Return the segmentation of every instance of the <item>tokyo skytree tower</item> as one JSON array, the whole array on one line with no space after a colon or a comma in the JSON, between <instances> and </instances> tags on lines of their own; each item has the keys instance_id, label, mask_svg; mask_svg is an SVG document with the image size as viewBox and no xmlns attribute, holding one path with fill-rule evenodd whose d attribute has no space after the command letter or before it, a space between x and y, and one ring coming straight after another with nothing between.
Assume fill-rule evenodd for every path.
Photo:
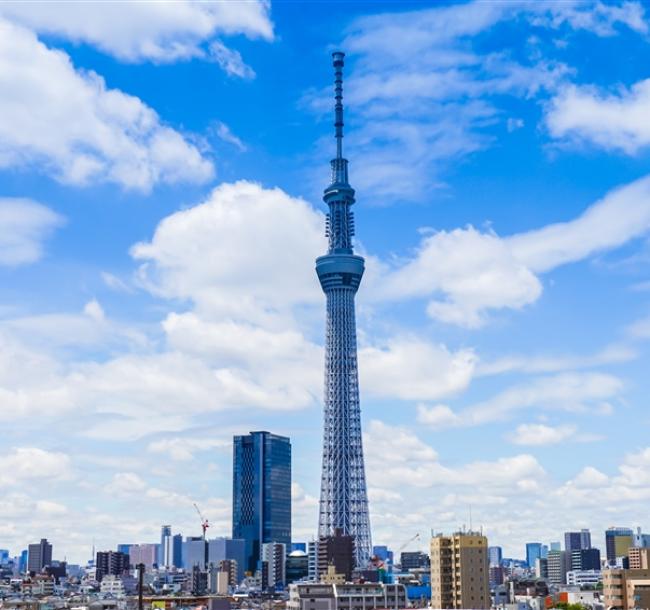
<instances>
[{"instance_id":1,"label":"tokyo skytree tower","mask_svg":"<svg viewBox=\"0 0 650 610\"><path fill-rule=\"evenodd\" d=\"M354 299L364 271L364 258L353 253L354 218L351 207L354 202L354 191L348 183L348 162L342 155L343 121L342 88L342 72L344 64L344 52L334 52L333 57L335 80L335 119L336 157L331 162L331 183L324 191L324 201L329 207L326 223L326 235L329 240L328 253L316 259L316 271L327 302L326 325L324 397L324 423L322 469L319 521L319 536L331 535L337 529L355 538L357 566L365 566L371 554L371 538L362 439L358 383L357 352Z\"/></svg>"}]
</instances>

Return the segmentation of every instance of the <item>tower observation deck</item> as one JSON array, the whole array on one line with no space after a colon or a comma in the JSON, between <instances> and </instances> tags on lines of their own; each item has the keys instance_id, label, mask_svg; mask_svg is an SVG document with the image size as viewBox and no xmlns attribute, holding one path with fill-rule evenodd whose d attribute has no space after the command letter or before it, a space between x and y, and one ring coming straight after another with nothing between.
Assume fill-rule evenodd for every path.
<instances>
[{"instance_id":1,"label":"tower observation deck","mask_svg":"<svg viewBox=\"0 0 650 610\"><path fill-rule=\"evenodd\" d=\"M329 240L328 253L316 259L316 271L322 288L326 296L326 320L323 447L319 523L319 536L331 535L338 529L355 538L356 565L362 567L368 562L372 548L363 452L358 382L357 351L354 298L364 272L364 258L353 253L354 219L351 207L354 202L354 191L348 182L348 161L342 155L343 123L342 88L344 53L336 51L333 55L335 94L335 121L336 156L331 162L331 184L325 189L323 198L329 209L326 221L326 234Z\"/></svg>"}]
</instances>

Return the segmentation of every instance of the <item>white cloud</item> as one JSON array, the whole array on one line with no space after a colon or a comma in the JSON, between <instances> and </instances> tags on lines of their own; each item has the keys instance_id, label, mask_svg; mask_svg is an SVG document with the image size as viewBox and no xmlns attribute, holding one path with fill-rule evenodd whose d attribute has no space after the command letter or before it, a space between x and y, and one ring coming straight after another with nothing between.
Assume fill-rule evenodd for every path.
<instances>
[{"instance_id":1,"label":"white cloud","mask_svg":"<svg viewBox=\"0 0 650 610\"><path fill-rule=\"evenodd\" d=\"M54 480L71 477L72 467L69 456L61 452L54 452L32 447L20 447L9 450L2 458L2 468L0 472L0 486L7 486L22 483L31 480Z\"/></svg>"},{"instance_id":2,"label":"white cloud","mask_svg":"<svg viewBox=\"0 0 650 610\"><path fill-rule=\"evenodd\" d=\"M509 440L513 443L519 445L541 446L561 443L574 436L577 427L570 425L563 425L554 427L543 424L520 424L516 430L508 435Z\"/></svg>"},{"instance_id":3,"label":"white cloud","mask_svg":"<svg viewBox=\"0 0 650 610\"><path fill-rule=\"evenodd\" d=\"M429 408L424 405L418 406L418 421L436 428L456 426L473 426L510 419L514 413L524 410L556 410L572 412L582 412L589 411L604 415L611 413L612 407L609 401L619 396L623 386L619 379L609 374L590 372L581 373L573 372L535 378L528 382L510 387L491 398L468 406L455 412L445 405L439 405ZM590 437L583 440L595 440Z\"/></svg>"},{"instance_id":4,"label":"white cloud","mask_svg":"<svg viewBox=\"0 0 650 610\"><path fill-rule=\"evenodd\" d=\"M216 438L173 437L171 438L165 438L150 442L146 448L149 452L166 456L175 461L185 462L194 459L194 454L198 452L218 449L231 448L231 442Z\"/></svg>"},{"instance_id":5,"label":"white cloud","mask_svg":"<svg viewBox=\"0 0 650 610\"><path fill-rule=\"evenodd\" d=\"M210 55L222 69L230 76L234 76L249 80L255 78L255 73L253 69L244 62L239 52L228 48L220 41L215 41L210 44L209 50Z\"/></svg>"},{"instance_id":6,"label":"white cloud","mask_svg":"<svg viewBox=\"0 0 650 610\"><path fill-rule=\"evenodd\" d=\"M204 182L213 176L213 166L195 147L178 132L162 124L157 114L139 99L115 89L108 89L103 79L95 73L76 71L65 52L48 49L32 32L0 19L0 89L11 94L0 97L0 167L36 166L64 183L82 185L91 182L112 182L129 189L150 190L156 183Z\"/></svg>"},{"instance_id":7,"label":"white cloud","mask_svg":"<svg viewBox=\"0 0 650 610\"><path fill-rule=\"evenodd\" d=\"M452 353L443 345L438 345L413 337L392 337L384 347L362 347L359 352L361 386L369 395L380 396L392 396L407 400L431 400L458 393L468 386L472 378L477 359L474 353L467 349Z\"/></svg>"},{"instance_id":8,"label":"white cloud","mask_svg":"<svg viewBox=\"0 0 650 610\"><path fill-rule=\"evenodd\" d=\"M122 60L135 62L149 60L157 62L170 62L205 55L202 44L219 34L226 35L243 34L250 38L273 39L273 26L269 17L270 4L266 1L234 2L206 2L181 0L173 2L84 3L48 2L30 5L20 2L5 2L0 7L0 14L39 33L58 36L76 42L88 43Z\"/></svg>"},{"instance_id":9,"label":"white cloud","mask_svg":"<svg viewBox=\"0 0 650 610\"><path fill-rule=\"evenodd\" d=\"M135 259L143 262L140 271L141 279L150 289L163 296L192 300L201 308L217 312L226 312L238 318L249 320L303 303L320 303L322 298L314 270L314 258L326 251L323 216L303 200L291 197L279 189L265 189L254 183L241 181L233 184L222 184L213 191L204 203L168 216L159 224L151 241L135 245L131 251Z\"/></svg>"},{"instance_id":10,"label":"white cloud","mask_svg":"<svg viewBox=\"0 0 650 610\"><path fill-rule=\"evenodd\" d=\"M43 256L43 243L52 232L64 223L63 217L39 203L28 199L0 198L0 265L9 266L17 266L35 262Z\"/></svg>"},{"instance_id":11,"label":"white cloud","mask_svg":"<svg viewBox=\"0 0 650 610\"><path fill-rule=\"evenodd\" d=\"M247 148L240 138L233 134L229 127L225 123L221 122L216 122L215 126L215 130L218 137L225 142L233 145L239 150L243 152L247 150Z\"/></svg>"},{"instance_id":12,"label":"white cloud","mask_svg":"<svg viewBox=\"0 0 650 610\"><path fill-rule=\"evenodd\" d=\"M111 480L106 486L106 491L111 494L130 495L136 493L138 494L146 489L147 485L145 481L138 475L132 472L121 472L114 475Z\"/></svg>"},{"instance_id":13,"label":"white cloud","mask_svg":"<svg viewBox=\"0 0 650 610\"><path fill-rule=\"evenodd\" d=\"M628 89L621 87L616 91L608 92L589 85L579 86L573 85L565 87L551 101L547 108L546 123L552 137L576 143L588 143L607 150L621 151L632 156L650 144L650 130L646 118L650 109L650 79L638 82Z\"/></svg>"},{"instance_id":14,"label":"white cloud","mask_svg":"<svg viewBox=\"0 0 650 610\"><path fill-rule=\"evenodd\" d=\"M507 308L516 310L535 302L542 293L542 285L538 276L559 266L583 260L597 253L607 251L645 234L650 230L650 177L646 177L611 191L572 220L501 238L494 232L481 232L473 227L438 232L424 237L412 258L399 266L383 271L383 277L371 287L371 297L375 299L403 299L417 297L435 297L428 302L427 312L435 319L471 328L483 325L487 311Z\"/></svg>"}]
</instances>

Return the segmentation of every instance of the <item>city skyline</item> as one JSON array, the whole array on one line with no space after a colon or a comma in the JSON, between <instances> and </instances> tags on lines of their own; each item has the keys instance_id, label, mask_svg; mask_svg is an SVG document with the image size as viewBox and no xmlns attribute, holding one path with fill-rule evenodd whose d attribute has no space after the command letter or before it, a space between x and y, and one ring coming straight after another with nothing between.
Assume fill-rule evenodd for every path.
<instances>
[{"instance_id":1,"label":"city skyline","mask_svg":"<svg viewBox=\"0 0 650 610\"><path fill-rule=\"evenodd\" d=\"M118 543L159 540L162 523L190 537L202 534L194 502L211 522L210 536L231 534L232 436L263 429L293 439L293 538L305 541L316 535L320 486L324 341L323 299L312 261L327 251L321 195L332 147L330 54L335 48L346 52L346 153L354 170L355 211L362 234L355 247L367 266L356 300L362 426L373 541L396 549L418 532L425 538L410 548L426 549L427 531L453 531L471 521L510 556L521 556L526 542L558 540L555 523L572 532L590 527L593 546L605 551L604 530L610 526L650 529L646 514L650 468L646 407L650 328L647 259L650 219L647 55L650 20L643 3L331 3L175 3L163 14L158 3L123 3L120 15L111 2L48 13L22 2L0 4L0 89L0 143L0 442L5 449L0 477L0 546L17 552L45 537L72 562L85 562L92 548L115 548Z\"/></svg>"}]
</instances>

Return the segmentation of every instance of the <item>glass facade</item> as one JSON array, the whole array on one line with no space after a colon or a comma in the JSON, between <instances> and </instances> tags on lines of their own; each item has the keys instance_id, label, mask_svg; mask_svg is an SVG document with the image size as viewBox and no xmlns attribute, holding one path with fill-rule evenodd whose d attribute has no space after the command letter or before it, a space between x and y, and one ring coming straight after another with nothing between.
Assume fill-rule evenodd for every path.
<instances>
[{"instance_id":1,"label":"glass facade","mask_svg":"<svg viewBox=\"0 0 650 610\"><path fill-rule=\"evenodd\" d=\"M233 527L232 538L246 540L244 569L248 572L254 573L260 558L261 545L268 542L291 543L291 446L289 438L262 431L234 437L233 454Z\"/></svg>"}]
</instances>

